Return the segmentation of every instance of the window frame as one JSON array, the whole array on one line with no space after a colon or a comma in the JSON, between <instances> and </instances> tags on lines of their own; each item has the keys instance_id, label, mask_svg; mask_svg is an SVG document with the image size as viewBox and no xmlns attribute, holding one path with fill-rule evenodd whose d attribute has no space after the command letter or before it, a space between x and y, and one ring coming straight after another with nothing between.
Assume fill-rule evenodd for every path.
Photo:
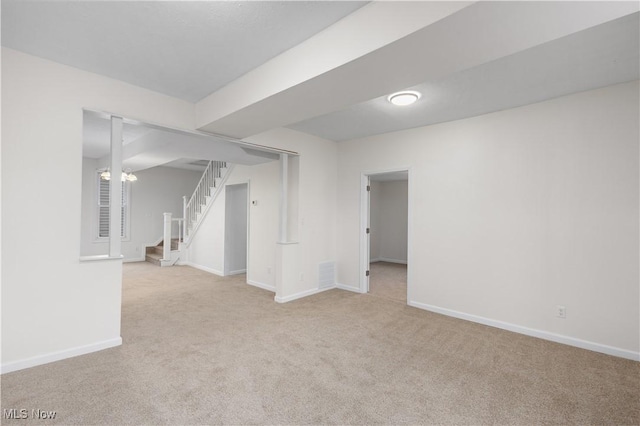
<instances>
[{"instance_id":1,"label":"window frame","mask_svg":"<svg viewBox=\"0 0 640 426\"><path fill-rule=\"evenodd\" d=\"M109 182L101 179L101 174L105 169L101 169L96 171L94 206L95 210L93 217L94 222L93 229L96 242L104 243L109 241L109 235L105 236L100 236L100 213L101 207L105 207L109 208L108 204L105 206L100 203L102 187L101 182ZM124 211L123 216L124 224L121 228L124 235L121 234L121 241L130 241L131 204L131 182L124 180L123 179L122 184L123 203L122 207ZM110 192L110 186L108 186L109 190Z\"/></svg>"}]
</instances>

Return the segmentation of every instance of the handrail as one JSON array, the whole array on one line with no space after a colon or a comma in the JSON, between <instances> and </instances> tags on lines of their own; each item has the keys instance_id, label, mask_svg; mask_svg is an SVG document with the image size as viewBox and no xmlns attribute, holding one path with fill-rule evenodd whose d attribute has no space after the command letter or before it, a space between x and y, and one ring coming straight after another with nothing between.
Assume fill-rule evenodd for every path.
<instances>
[{"instance_id":1,"label":"handrail","mask_svg":"<svg viewBox=\"0 0 640 426\"><path fill-rule=\"evenodd\" d=\"M183 233L183 241L187 241L190 233L195 226L199 214L206 205L208 197L212 197L214 189L217 187L217 179L222 177L222 169L227 167L227 163L223 161L214 161L209 162L188 202L184 196L183 201L183 212L184 216Z\"/></svg>"},{"instance_id":2,"label":"handrail","mask_svg":"<svg viewBox=\"0 0 640 426\"><path fill-rule=\"evenodd\" d=\"M186 196L183 196L183 218L173 218L171 212L164 212L163 249L163 261L171 261L171 245L173 234L173 223L178 222L178 243L188 245L192 236L197 230L204 216L217 196L221 191L233 168L233 163L228 167L226 162L222 161L210 161L202 175L194 192L188 200ZM227 169L225 173L223 175L223 169ZM179 244L179 250L183 249Z\"/></svg>"}]
</instances>

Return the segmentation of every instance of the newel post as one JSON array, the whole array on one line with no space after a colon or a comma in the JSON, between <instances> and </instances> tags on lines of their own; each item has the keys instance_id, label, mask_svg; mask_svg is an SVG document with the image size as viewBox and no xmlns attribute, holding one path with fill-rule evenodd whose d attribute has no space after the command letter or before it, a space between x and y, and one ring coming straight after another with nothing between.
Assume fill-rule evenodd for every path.
<instances>
[{"instance_id":1,"label":"newel post","mask_svg":"<svg viewBox=\"0 0 640 426\"><path fill-rule=\"evenodd\" d=\"M172 214L172 212L164 213L164 230L163 253L163 260L169 260L171 257L171 241L172 219Z\"/></svg>"}]
</instances>

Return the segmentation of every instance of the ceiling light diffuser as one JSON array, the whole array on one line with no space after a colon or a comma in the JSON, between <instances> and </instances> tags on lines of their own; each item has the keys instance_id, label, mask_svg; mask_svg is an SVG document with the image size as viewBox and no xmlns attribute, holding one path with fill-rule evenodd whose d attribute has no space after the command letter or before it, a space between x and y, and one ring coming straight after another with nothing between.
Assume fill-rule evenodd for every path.
<instances>
[{"instance_id":1,"label":"ceiling light diffuser","mask_svg":"<svg viewBox=\"0 0 640 426\"><path fill-rule=\"evenodd\" d=\"M395 105L400 106L404 106L412 104L418 100L421 96L420 92L412 91L403 91L392 94L388 97L388 101Z\"/></svg>"}]
</instances>

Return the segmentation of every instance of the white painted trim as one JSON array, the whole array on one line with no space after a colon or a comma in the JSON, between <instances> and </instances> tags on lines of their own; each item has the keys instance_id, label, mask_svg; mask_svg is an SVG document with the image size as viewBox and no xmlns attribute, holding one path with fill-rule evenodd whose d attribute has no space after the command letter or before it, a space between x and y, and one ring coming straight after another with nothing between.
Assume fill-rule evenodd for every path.
<instances>
[{"instance_id":1,"label":"white painted trim","mask_svg":"<svg viewBox=\"0 0 640 426\"><path fill-rule=\"evenodd\" d=\"M251 212L251 192L250 179L246 179L235 183L225 183L224 189L225 191L225 199L224 240L224 255L223 259L225 275L234 275L244 273L248 274L249 265L250 265L249 259L250 249L250 234ZM226 210L227 196L226 192L229 186L236 186L239 185L246 185L247 194L246 231L246 254L245 261L246 269L235 271L227 271L227 231L226 233L227 217Z\"/></svg>"},{"instance_id":2,"label":"white painted trim","mask_svg":"<svg viewBox=\"0 0 640 426\"><path fill-rule=\"evenodd\" d=\"M142 257L124 258L124 254L119 257L110 257L107 255L94 255L92 256L82 256L79 258L80 262L98 261L105 260L121 260L125 263L142 262L146 261L146 257Z\"/></svg>"},{"instance_id":3,"label":"white painted trim","mask_svg":"<svg viewBox=\"0 0 640 426\"><path fill-rule=\"evenodd\" d=\"M405 260L394 259L381 257L370 261L371 263L378 262L383 262L401 264L407 264L407 261Z\"/></svg>"},{"instance_id":4,"label":"white painted trim","mask_svg":"<svg viewBox=\"0 0 640 426\"><path fill-rule=\"evenodd\" d=\"M410 166L403 166L394 168L364 171L361 174L360 216L360 274L359 281L361 293L367 293L368 289L368 277L364 276L369 264L373 261L369 258L370 254L370 243L367 239L367 235L365 231L369 220L369 212L370 208L368 201L369 194L367 194L366 185L370 183L370 176L375 175L407 171L407 178L408 192L407 192L408 212L407 223L408 227L407 244L407 262L396 261L395 263L405 263L408 265L407 276L407 301L409 301L412 292L413 274L410 259L412 259L413 213L413 198L412 194L413 184L413 174ZM394 262L393 260L379 258L379 260Z\"/></svg>"},{"instance_id":5,"label":"white painted trim","mask_svg":"<svg viewBox=\"0 0 640 426\"><path fill-rule=\"evenodd\" d=\"M335 289L335 286L331 286L329 287L317 288L308 290L284 297L274 296L274 300L279 303L285 303L305 297L309 296L329 290Z\"/></svg>"},{"instance_id":6,"label":"white painted trim","mask_svg":"<svg viewBox=\"0 0 640 426\"><path fill-rule=\"evenodd\" d=\"M247 284L256 287L273 292L274 294L276 290L274 286L252 280L247 280Z\"/></svg>"},{"instance_id":7,"label":"white painted trim","mask_svg":"<svg viewBox=\"0 0 640 426\"><path fill-rule=\"evenodd\" d=\"M369 225L370 217L370 194L367 190L367 186L370 185L369 177L366 173L362 173L361 176L360 201L360 227L359 231L360 253L359 281L360 291L362 293L368 293L369 279L365 271L369 268L370 260L370 234L366 234L366 229Z\"/></svg>"},{"instance_id":8,"label":"white painted trim","mask_svg":"<svg viewBox=\"0 0 640 426\"><path fill-rule=\"evenodd\" d=\"M91 344L63 350L54 352L4 364L0 368L0 373L3 374L53 362L102 350L122 345L122 338L120 337L115 338Z\"/></svg>"},{"instance_id":9,"label":"white painted trim","mask_svg":"<svg viewBox=\"0 0 640 426\"><path fill-rule=\"evenodd\" d=\"M80 262L105 261L106 260L123 260L123 256L122 255L114 257L112 257L108 255L93 255L91 256L81 256L79 259Z\"/></svg>"},{"instance_id":10,"label":"white painted trim","mask_svg":"<svg viewBox=\"0 0 640 426\"><path fill-rule=\"evenodd\" d=\"M197 264L189 261L186 261L182 264L184 265L210 273L220 276L224 276L223 272L220 271L212 268Z\"/></svg>"},{"instance_id":11,"label":"white painted trim","mask_svg":"<svg viewBox=\"0 0 640 426\"><path fill-rule=\"evenodd\" d=\"M357 293L361 293L361 291L359 287L346 285L344 284L336 283L335 288L339 289L353 292Z\"/></svg>"},{"instance_id":12,"label":"white painted trim","mask_svg":"<svg viewBox=\"0 0 640 426\"><path fill-rule=\"evenodd\" d=\"M440 314L477 323L529 336L567 345L589 350L636 361L640 361L640 352L636 352L567 336L505 322L465 313L409 300L408 305L421 309Z\"/></svg>"}]
</instances>

